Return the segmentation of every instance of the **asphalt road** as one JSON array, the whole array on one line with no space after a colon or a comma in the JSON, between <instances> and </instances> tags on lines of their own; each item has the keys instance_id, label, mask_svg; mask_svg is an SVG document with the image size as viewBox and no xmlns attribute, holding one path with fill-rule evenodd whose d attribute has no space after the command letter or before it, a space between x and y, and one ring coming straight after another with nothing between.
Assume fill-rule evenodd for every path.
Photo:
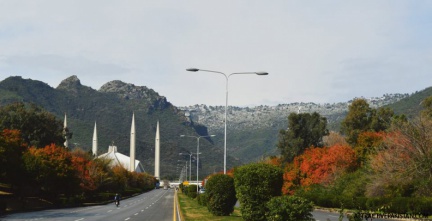
<instances>
[{"instance_id":1,"label":"asphalt road","mask_svg":"<svg viewBox=\"0 0 432 221\"><path fill-rule=\"evenodd\" d=\"M173 220L174 191L173 189L164 190L162 189L157 189L128 199L122 200L119 207L116 207L114 202L106 205L61 209L45 210L41 211L21 213L11 214L0 218L1 221L96 221L100 220L107 221L132 221L136 220L144 221L148 220L167 221Z\"/></svg>"}]
</instances>

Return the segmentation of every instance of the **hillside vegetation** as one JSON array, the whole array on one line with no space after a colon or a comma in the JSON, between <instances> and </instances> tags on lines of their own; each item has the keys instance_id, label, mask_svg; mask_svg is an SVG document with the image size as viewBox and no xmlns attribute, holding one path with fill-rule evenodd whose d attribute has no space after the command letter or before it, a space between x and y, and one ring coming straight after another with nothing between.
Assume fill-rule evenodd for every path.
<instances>
[{"instance_id":1,"label":"hillside vegetation","mask_svg":"<svg viewBox=\"0 0 432 221\"><path fill-rule=\"evenodd\" d=\"M82 85L76 76L71 76L61 82L57 88L53 88L43 82L19 77L10 77L0 82L0 105L2 106L16 102L33 103L53 114L62 122L66 113L69 127L73 134L70 144L71 148L79 147L87 151L91 150L93 130L96 121L98 129L98 155L107 152L109 145L113 143L118 147L119 152L129 156L130 132L132 113L135 113L137 146L136 155L137 159L141 161L146 171L152 174L154 170L154 154L156 126L158 120L160 124L161 144L161 176L174 179L179 177L181 169L177 165L179 160L186 161L190 158L178 155L182 152L196 152L196 139L179 138L181 134L196 136L201 135L206 135L207 131L206 127L197 124L184 117L184 113L168 102L166 98L160 95L151 89L143 86L137 86L119 81L108 82L97 91L89 87ZM200 143L202 174L206 174L222 170L222 165L223 154L222 149L213 144L212 140L202 139ZM227 158L230 166L239 165L233 158Z\"/></svg>"}]
</instances>

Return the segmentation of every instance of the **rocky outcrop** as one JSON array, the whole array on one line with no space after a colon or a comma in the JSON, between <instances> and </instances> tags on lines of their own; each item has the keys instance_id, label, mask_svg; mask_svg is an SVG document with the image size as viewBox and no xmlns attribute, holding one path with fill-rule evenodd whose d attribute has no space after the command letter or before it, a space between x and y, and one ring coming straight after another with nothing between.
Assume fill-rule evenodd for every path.
<instances>
[{"instance_id":1,"label":"rocky outcrop","mask_svg":"<svg viewBox=\"0 0 432 221\"><path fill-rule=\"evenodd\" d=\"M133 84L129 83L125 83L121 81L117 80L115 80L107 83L102 86L99 90L99 92L114 93L118 94L121 98L128 100L137 100L135 99L143 100L147 100L149 101L156 97L160 97L157 93L150 89L144 86L136 86Z\"/></svg>"},{"instance_id":2,"label":"rocky outcrop","mask_svg":"<svg viewBox=\"0 0 432 221\"><path fill-rule=\"evenodd\" d=\"M348 110L348 108L352 101L353 100L347 102L318 104L314 103L300 103L280 104L276 106L237 107L231 106L228 109L228 118L227 123L229 128L235 130L244 130L250 128L266 128L278 126L282 128L287 126L287 118L289 114L293 112L298 113L311 113L316 112L327 118L329 125L338 123L342 120ZM178 108L188 113L190 120L206 126L212 131L221 131L224 127L224 120L225 106L220 106L194 105L193 106L181 107ZM365 98L369 103L371 107L375 108L390 104L409 96L408 94L386 94L381 97L369 98Z\"/></svg>"}]
</instances>

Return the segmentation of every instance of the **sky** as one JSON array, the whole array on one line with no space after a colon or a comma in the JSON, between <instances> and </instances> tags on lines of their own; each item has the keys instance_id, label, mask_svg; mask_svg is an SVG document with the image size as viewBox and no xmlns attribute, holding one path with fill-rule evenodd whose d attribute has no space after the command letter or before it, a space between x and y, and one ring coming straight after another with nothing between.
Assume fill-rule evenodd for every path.
<instances>
[{"instance_id":1,"label":"sky","mask_svg":"<svg viewBox=\"0 0 432 221\"><path fill-rule=\"evenodd\" d=\"M338 1L282 0L264 1L224 0L212 1L190 0L155 1L145 0L118 1L110 0L35 0L0 0L0 81L10 76L20 76L25 79L39 80L55 88L66 78L76 75L84 85L97 90L106 83L116 80L153 89L175 106L185 106L197 104L216 105L225 105L227 87L229 105L244 106L274 105L298 102L330 103L345 102L356 97L379 97L387 93L412 93L432 86L432 0L368 0ZM187 68L196 68L221 72L225 74L262 71L269 73L266 77L252 74L232 75L227 80L222 74L202 71L188 73Z\"/></svg>"}]
</instances>

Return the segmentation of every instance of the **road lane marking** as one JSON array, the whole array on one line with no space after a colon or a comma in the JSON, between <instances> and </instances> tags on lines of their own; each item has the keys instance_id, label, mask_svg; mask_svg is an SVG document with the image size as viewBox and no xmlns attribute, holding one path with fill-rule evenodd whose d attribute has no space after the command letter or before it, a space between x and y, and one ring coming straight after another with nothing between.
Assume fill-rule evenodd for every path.
<instances>
[{"instance_id":1,"label":"road lane marking","mask_svg":"<svg viewBox=\"0 0 432 221\"><path fill-rule=\"evenodd\" d=\"M76 221L80 221L85 219L83 218L79 219L75 220Z\"/></svg>"},{"instance_id":2,"label":"road lane marking","mask_svg":"<svg viewBox=\"0 0 432 221\"><path fill-rule=\"evenodd\" d=\"M136 216L140 213L136 213L134 215Z\"/></svg>"},{"instance_id":3,"label":"road lane marking","mask_svg":"<svg viewBox=\"0 0 432 221\"><path fill-rule=\"evenodd\" d=\"M173 209L173 221L176 221L176 199L174 196Z\"/></svg>"},{"instance_id":4,"label":"road lane marking","mask_svg":"<svg viewBox=\"0 0 432 221\"><path fill-rule=\"evenodd\" d=\"M109 210L108 213L113 211L114 210Z\"/></svg>"},{"instance_id":5,"label":"road lane marking","mask_svg":"<svg viewBox=\"0 0 432 221\"><path fill-rule=\"evenodd\" d=\"M130 219L131 218L129 217L124 220L126 221Z\"/></svg>"}]
</instances>

